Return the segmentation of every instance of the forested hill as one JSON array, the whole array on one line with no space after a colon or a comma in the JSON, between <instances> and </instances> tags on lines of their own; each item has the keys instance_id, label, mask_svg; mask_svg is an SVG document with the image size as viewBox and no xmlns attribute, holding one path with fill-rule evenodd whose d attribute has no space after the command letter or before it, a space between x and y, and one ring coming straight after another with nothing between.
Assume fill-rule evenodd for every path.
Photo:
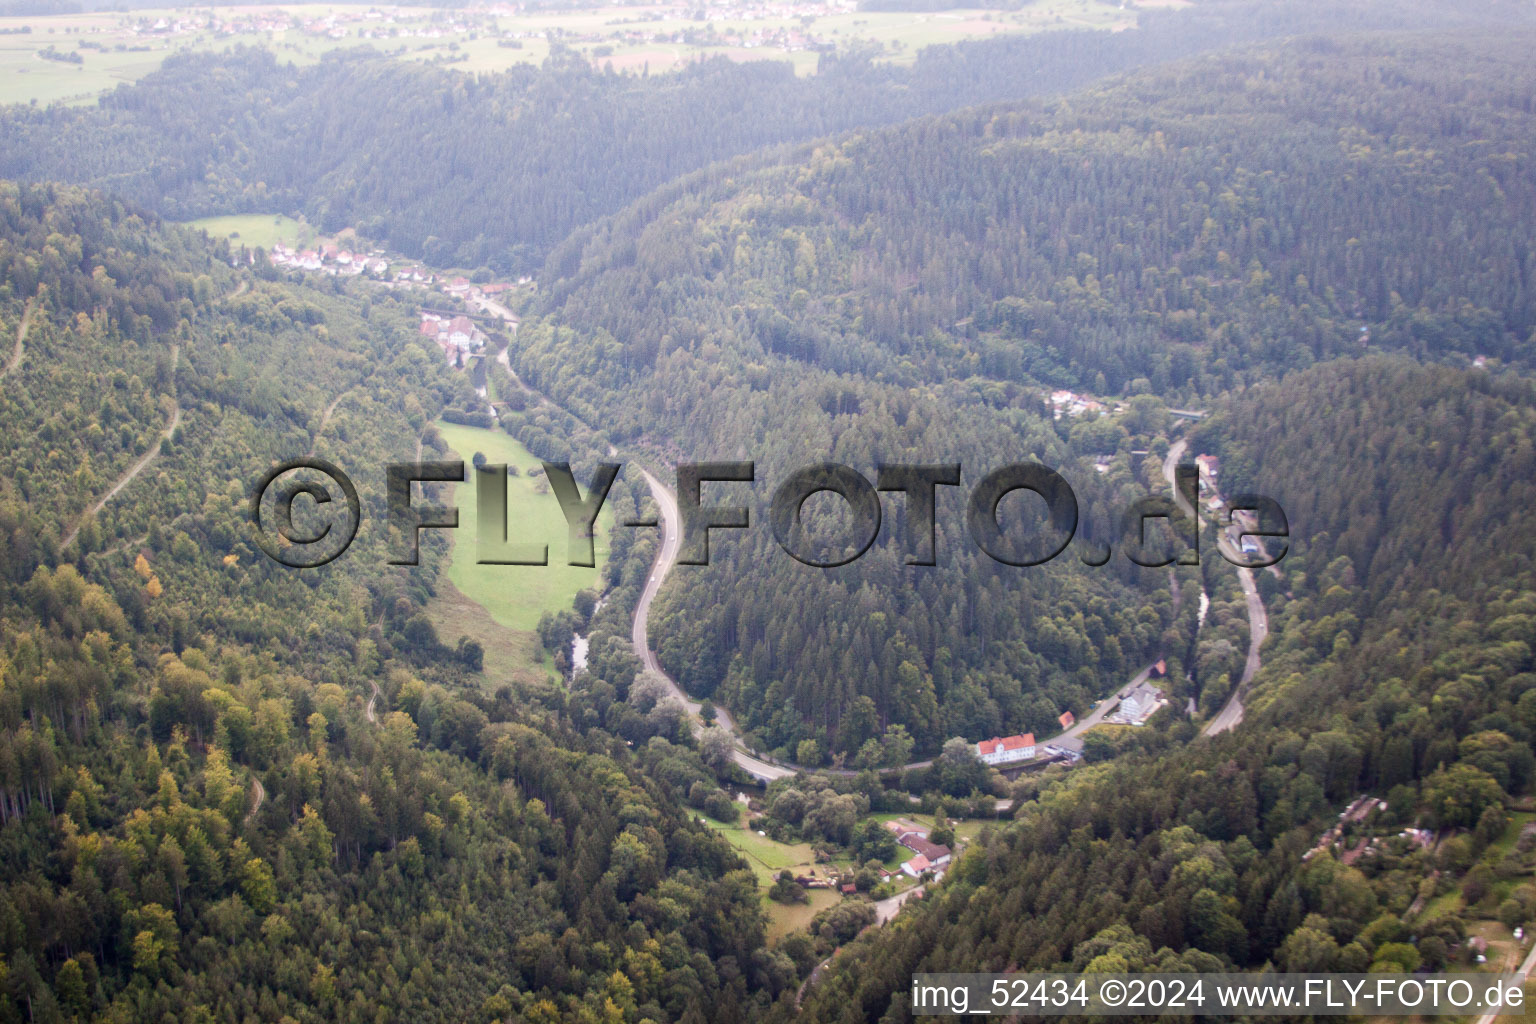
<instances>
[{"instance_id":1,"label":"forested hill","mask_svg":"<svg viewBox=\"0 0 1536 1024\"><path fill-rule=\"evenodd\" d=\"M0 872L0 1021L614 1019L733 1020L797 982L788 959L765 951L757 884L728 846L686 812L669 787L714 786L695 754L658 736L645 746L646 772L624 743L596 727L574 733L553 685L476 686L479 648L438 637L424 610L444 550L431 538L419 569L386 567L382 466L446 453L430 422L447 406L479 401L418 332L411 297L274 283L229 268L229 249L189 231L160 229L120 203L66 187L0 185L0 373ZM271 464L312 451L354 473L367 520L351 550L321 571L284 569L257 551L246 530L246 492ZM641 579L651 551L614 547L614 572ZM688 742L675 719L667 735ZM626 608L622 585L609 604Z\"/></svg>"},{"instance_id":2,"label":"forested hill","mask_svg":"<svg viewBox=\"0 0 1536 1024\"><path fill-rule=\"evenodd\" d=\"M1282 7L1243 0L1205 0L1189 11L1142 14L1142 28L1122 33L1071 31L926 49L911 68L874 64L860 55L824 58L819 74L798 80L786 64L716 60L669 75L637 77L595 71L572 55L558 55L540 69L520 67L498 75L474 76L353 52L302 68L280 62L265 51L172 58L159 72L103 98L97 108L12 108L0 116L0 177L78 182L102 188L174 219L235 212L302 213L328 233L353 224L398 250L441 266L489 267L501 273L530 271L572 228L613 211L679 174L758 147L1002 99L1069 90L1111 73L1236 43L1300 32L1531 20L1528 5L1497 3L1476 8L1434 0L1288 3Z\"/></svg>"},{"instance_id":3,"label":"forested hill","mask_svg":"<svg viewBox=\"0 0 1536 1024\"><path fill-rule=\"evenodd\" d=\"M963 461L967 488L1004 462L1029 457L1063 468L1079 491L1089 539L1114 542L1110 518L1161 483L1168 406L1201 408L1227 392L1321 360L1385 350L1464 365L1478 356L1530 365L1536 313L1530 239L1536 236L1536 109L1528 37L1306 41L1151 70L1066 100L970 110L721 165L672 184L563 244L547 265L543 321L524 323L513 356L524 376L615 437L662 443L673 457L758 459L761 481L830 457L871 474L879 461ZM1061 711L1077 713L1160 651L1182 658L1191 622L1174 615L1165 573L1138 572L1122 557L1097 570L1070 555L1041 570L1015 571L980 555L966 535L959 498L941 509L940 544L950 561L930 570L906 568L894 528L858 563L830 572L803 568L782 555L766 530L719 544L719 563L667 588L657 606L661 657L686 683L736 709L764 747L852 757L899 726L928 751L946 738L1020 728L1050 734ZM1051 420L1044 397L1062 386L1126 403L1119 416ZM1234 666L1218 657L1180 697L1210 701Z\"/></svg>"},{"instance_id":4,"label":"forested hill","mask_svg":"<svg viewBox=\"0 0 1536 1024\"><path fill-rule=\"evenodd\" d=\"M547 306L563 324L611 336L619 347L604 386L651 375L669 359L727 336L730 354L879 374L898 382L976 379L1117 393L1139 377L1172 401L1194 402L1271 373L1375 347L1430 358L1529 360L1536 308L1529 240L1536 225L1536 180L1527 172L1536 128L1535 77L1523 53L1536 35L1423 38L1383 36L1341 43L1312 40L1212 57L1130 75L1116 84L1051 102L985 107L723 165L665 187L622 214L573 235L546 267Z\"/></svg>"},{"instance_id":5,"label":"forested hill","mask_svg":"<svg viewBox=\"0 0 1536 1024\"><path fill-rule=\"evenodd\" d=\"M1462 888L1472 913L1526 918L1536 907L1536 889L1519 883L1521 864L1507 846L1489 845L1506 830L1506 801L1531 790L1536 726L1536 593L1531 587L1535 532L1531 519L1536 396L1527 380L1374 358L1322 365L1257 389L1228 406L1202 442L1243 464L1286 504L1306 533L1287 565L1291 598L1270 596L1273 633L1242 729L1164 755L1081 772L1042 789L1020 814L1020 823L968 852L933 900L843 953L812 991L800 1020L910 1020L905 992L915 971L1033 969L1132 971L1271 966L1286 971L1441 969L1467 935L1456 909L1420 915L1426 897ZM1450 836L1433 854L1396 839L1348 867L1327 852L1302 860L1341 805L1362 791L1386 798L1386 822L1446 830ZM1357 523L1378 539L1362 548Z\"/></svg>"}]
</instances>

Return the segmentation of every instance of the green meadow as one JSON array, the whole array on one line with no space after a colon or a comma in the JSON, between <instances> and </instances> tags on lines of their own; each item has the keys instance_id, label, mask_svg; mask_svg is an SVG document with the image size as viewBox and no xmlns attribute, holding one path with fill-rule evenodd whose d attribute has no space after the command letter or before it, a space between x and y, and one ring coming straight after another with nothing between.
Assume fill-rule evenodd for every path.
<instances>
[{"instance_id":1,"label":"green meadow","mask_svg":"<svg viewBox=\"0 0 1536 1024\"><path fill-rule=\"evenodd\" d=\"M438 421L437 426L448 445L468 465L478 451L489 463L515 466L519 474L508 478L508 542L548 545L548 564L543 566L485 565L476 564L478 520L474 484L454 485L454 503L458 506L459 526L453 533L453 544L447 576L460 593L483 608L502 628L531 633L543 612L568 609L577 591L597 586L601 566L605 563L612 516L607 510L600 516L596 533L596 569L567 565L567 528L560 505L542 477L541 463L522 446L499 430L469 427Z\"/></svg>"},{"instance_id":2,"label":"green meadow","mask_svg":"<svg viewBox=\"0 0 1536 1024\"><path fill-rule=\"evenodd\" d=\"M317 236L316 230L304 220L273 214L243 214L208 217L185 222L187 226L203 230L215 238L227 238L233 243L269 249L278 241L297 249L311 245Z\"/></svg>"}]
</instances>

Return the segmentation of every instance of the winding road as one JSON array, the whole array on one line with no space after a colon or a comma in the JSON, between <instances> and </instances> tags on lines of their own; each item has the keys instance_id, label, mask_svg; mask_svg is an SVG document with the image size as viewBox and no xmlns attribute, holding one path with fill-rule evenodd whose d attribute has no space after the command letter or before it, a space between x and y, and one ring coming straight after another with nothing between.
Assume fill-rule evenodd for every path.
<instances>
[{"instance_id":1,"label":"winding road","mask_svg":"<svg viewBox=\"0 0 1536 1024\"><path fill-rule=\"evenodd\" d=\"M676 560L680 545L681 521L675 495L658 477L637 464L660 511L661 544L645 585L635 607L631 633L632 648L644 667L656 673L665 683L670 693L688 710L696 735L706 727L697 716L700 705L663 669L648 642L649 611ZM726 708L715 705L715 724L730 733L734 741L733 762L760 784L801 773L818 773L850 776L858 774L855 770L822 766L808 767L785 761L765 759L746 748L741 731ZM1113 694L1102 701L1094 711L1057 736L1038 741L1040 746L1059 746L1066 750L1081 751L1083 735L1116 707L1118 700L1148 678L1154 665L1148 664ZM519 387L537 401L561 408L524 382L511 367L508 350L504 348L495 357ZM931 758L911 762L888 770L895 771L932 766ZM1011 805L1012 801L999 801L999 810Z\"/></svg>"},{"instance_id":2,"label":"winding road","mask_svg":"<svg viewBox=\"0 0 1536 1024\"><path fill-rule=\"evenodd\" d=\"M372 688L372 693L365 708L365 714L367 719L370 723L377 724L376 708L376 704L381 694L377 681L369 680Z\"/></svg>"},{"instance_id":3,"label":"winding road","mask_svg":"<svg viewBox=\"0 0 1536 1024\"><path fill-rule=\"evenodd\" d=\"M697 717L700 703L691 699L676 681L663 670L648 642L648 617L651 605L663 582L675 563L680 544L680 516L675 497L653 474L642 468L641 472L661 512L661 544L649 577L635 608L632 629L632 644L643 665L662 678L673 695L688 709L696 734L706 728ZM753 755L742 746L740 732L726 708L716 707L716 725L731 733L736 745L732 755L733 761L756 780L764 784L797 773L798 769L772 764Z\"/></svg>"},{"instance_id":4,"label":"winding road","mask_svg":"<svg viewBox=\"0 0 1536 1024\"><path fill-rule=\"evenodd\" d=\"M642 468L642 473L661 512L662 543L655 563L635 610L632 632L633 647L644 666L660 675L671 691L695 716L700 705L689 697L676 681L665 673L648 643L648 617L651 604L675 562L680 544L680 517L674 495L658 478ZM716 723L731 733L736 743L733 761L759 782L765 783L802 772L855 776L855 770L824 767L807 767L787 762L763 760L743 747L741 733L726 708L716 706ZM1119 701L1149 677L1154 665L1150 662L1113 694L1101 701L1091 713L1060 734L1039 741L1039 746L1054 746L1077 753L1082 749L1082 735L1099 723L1118 705ZM932 766L932 759L909 762L891 771ZM695 731L702 730L702 725L695 719Z\"/></svg>"},{"instance_id":5,"label":"winding road","mask_svg":"<svg viewBox=\"0 0 1536 1024\"><path fill-rule=\"evenodd\" d=\"M170 439L181 422L182 409L176 401L171 417L155 444L119 477L115 483L92 505L79 516L60 544L61 550L69 547L77 537L84 523L96 514L142 472L160 453L160 441ZM172 345L172 372L173 379L179 360L179 345Z\"/></svg>"}]
</instances>

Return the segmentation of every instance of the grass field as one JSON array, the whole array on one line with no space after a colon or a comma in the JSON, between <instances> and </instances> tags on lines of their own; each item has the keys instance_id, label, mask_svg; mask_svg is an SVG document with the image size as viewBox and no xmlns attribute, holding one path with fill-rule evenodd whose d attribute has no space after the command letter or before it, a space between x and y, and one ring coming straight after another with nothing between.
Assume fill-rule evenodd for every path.
<instances>
[{"instance_id":1,"label":"grass field","mask_svg":"<svg viewBox=\"0 0 1536 1024\"><path fill-rule=\"evenodd\" d=\"M542 64L555 40L596 64L621 71L661 73L707 57L788 61L801 75L815 72L819 48L879 44L885 61L910 62L924 45L1072 27L1121 30L1135 25L1135 14L1115 0L1039 0L1016 12L960 8L930 12L859 12L826 2L818 14L768 5L758 0L739 0L700 19L691 5L622 6L573 10L528 9L514 15L481 10L322 4L177 8L0 18L0 102L85 103L122 83L135 81L158 68L168 55L184 50L222 52L239 45L264 47L293 64L311 64L333 49L368 47L385 56L436 63L468 73L498 72L517 64ZM1184 6L1189 0L1142 0L1141 6ZM68 61L43 59L44 51L72 58Z\"/></svg>"},{"instance_id":2,"label":"grass field","mask_svg":"<svg viewBox=\"0 0 1536 1024\"><path fill-rule=\"evenodd\" d=\"M705 818L706 822L723 836L729 843L743 854L764 887L770 886L781 870L788 869L799 874L814 866L814 853L809 843L785 844L757 834L756 830L742 825L727 825Z\"/></svg>"},{"instance_id":3,"label":"grass field","mask_svg":"<svg viewBox=\"0 0 1536 1024\"><path fill-rule=\"evenodd\" d=\"M270 250L274 243L281 242L291 247L300 248L312 245L318 233L305 220L270 214L247 214L210 217L185 222L187 226L205 231L213 238L228 238L231 242Z\"/></svg>"},{"instance_id":4,"label":"grass field","mask_svg":"<svg viewBox=\"0 0 1536 1024\"><path fill-rule=\"evenodd\" d=\"M816 913L837 902L842 897L833 890L810 889L811 904L784 905L767 899L767 891L782 870L789 869L795 876L813 871L824 877L830 869L841 871L855 866L845 857L818 864L810 843L785 844L760 835L751 823L722 823L705 816L704 820L744 856L758 880L769 919L767 934L770 941L776 941L807 926ZM867 817L882 822L899 818L932 828L932 816L909 813L875 813ZM979 820L951 822L956 834L970 840L991 822ZM884 862L886 869L893 872L915 853L899 846L896 856Z\"/></svg>"},{"instance_id":5,"label":"grass field","mask_svg":"<svg viewBox=\"0 0 1536 1024\"><path fill-rule=\"evenodd\" d=\"M426 612L441 640L450 646L455 646L462 635L480 643L484 653L482 679L487 689L494 689L504 684L513 684L525 692L530 688L558 686L558 677L551 656L542 648L534 632L510 629L496 622L483 607L461 593L451 580L440 578L437 593L427 607Z\"/></svg>"},{"instance_id":6,"label":"grass field","mask_svg":"<svg viewBox=\"0 0 1536 1024\"><path fill-rule=\"evenodd\" d=\"M499 430L468 427L439 421L437 425L447 443L468 466L476 452L484 453L488 462L517 466L520 475L508 479L508 537L512 543L548 544L548 566L476 565L477 510L473 484L454 485L454 501L459 511L459 528L455 531L447 577L466 598L482 607L497 625L526 633L533 630L543 612L568 609L576 592L596 586L607 555L607 539L613 517L606 509L599 519L596 540L597 568L572 567L567 564L566 523L553 493L538 493L542 479L528 475L541 465L525 448Z\"/></svg>"},{"instance_id":7,"label":"grass field","mask_svg":"<svg viewBox=\"0 0 1536 1024\"><path fill-rule=\"evenodd\" d=\"M808 890L809 902L804 904L786 905L765 899L765 905L768 915L766 937L769 943L774 943L795 932L801 931L808 927L815 915L837 903L842 897L833 890Z\"/></svg>"}]
</instances>

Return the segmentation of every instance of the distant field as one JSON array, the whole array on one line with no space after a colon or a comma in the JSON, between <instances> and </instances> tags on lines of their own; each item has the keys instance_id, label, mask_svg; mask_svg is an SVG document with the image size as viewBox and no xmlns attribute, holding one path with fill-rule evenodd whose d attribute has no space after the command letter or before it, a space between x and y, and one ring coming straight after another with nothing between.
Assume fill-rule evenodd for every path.
<instances>
[{"instance_id":1,"label":"distant field","mask_svg":"<svg viewBox=\"0 0 1536 1024\"><path fill-rule=\"evenodd\" d=\"M509 630L532 631L543 612L568 609L576 592L599 583L599 571L607 556L607 539L613 517L605 510L599 520L596 542L597 568L572 567L567 564L566 523L553 493L538 493L536 479L528 474L541 463L519 444L499 430L473 428L439 421L437 425L447 443L468 466L476 452L482 452L489 462L518 466L519 476L508 479L509 540L548 544L550 564L541 566L476 565L477 510L473 484L455 485L454 501L458 508L459 526L453 534L453 547L447 576L466 598L483 607L495 622ZM439 627L439 633L446 639L456 635Z\"/></svg>"},{"instance_id":2,"label":"distant field","mask_svg":"<svg viewBox=\"0 0 1536 1024\"><path fill-rule=\"evenodd\" d=\"M302 219L296 220L287 216L266 214L248 214L211 217L185 222L188 226L206 231L212 237L221 237L251 247L259 246L269 250L278 241L293 247L309 246L318 234L314 228Z\"/></svg>"},{"instance_id":3,"label":"distant field","mask_svg":"<svg viewBox=\"0 0 1536 1024\"><path fill-rule=\"evenodd\" d=\"M703 18L688 4L523 12L512 16L481 10L323 4L162 9L0 18L0 103L86 103L121 83L135 81L159 67L170 53L187 50L223 52L237 45L262 46L297 64L313 63L331 49L369 47L384 55L435 63L470 73L499 71L517 64L540 64L549 56L552 40L614 70L660 73L718 54L733 60L788 60L801 75L815 72L818 48L879 43L887 61L910 62L924 45L1061 28L1124 29L1135 25L1135 12L1114 0L1041 0L1016 12L959 8L935 12L857 12L832 2L812 6L817 15L754 1L711 5ZM1143 6L1185 6L1190 0L1156 0ZM43 59L46 50L81 62Z\"/></svg>"}]
</instances>

